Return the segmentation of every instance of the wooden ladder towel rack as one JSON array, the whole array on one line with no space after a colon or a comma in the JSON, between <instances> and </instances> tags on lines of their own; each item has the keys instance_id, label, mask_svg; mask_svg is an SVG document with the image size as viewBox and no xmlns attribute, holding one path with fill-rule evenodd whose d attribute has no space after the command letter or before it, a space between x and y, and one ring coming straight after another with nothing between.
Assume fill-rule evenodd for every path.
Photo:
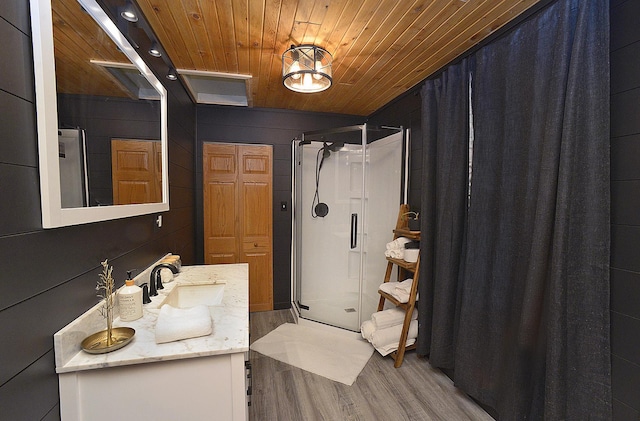
<instances>
[{"instance_id":1,"label":"wooden ladder towel rack","mask_svg":"<svg viewBox=\"0 0 640 421\"><path fill-rule=\"evenodd\" d=\"M397 350L390 354L394 360L394 367L397 368L401 366L404 358L405 351L415 349L417 344L406 346L406 343L413 312L416 306L417 291L419 274L420 255L415 263L406 262L402 259L387 257L387 266L384 279L385 283L389 282L394 266L398 267L398 281L406 280L409 273L413 273L413 281L408 301L405 303L401 303L394 297L381 290L377 290L380 296L378 311L384 310L385 299L389 301L399 308L403 309L405 314L402 331ZM394 235L394 240L400 237L404 237L416 241L420 241L420 231L409 231L407 215L410 207L406 204L401 204L399 212L396 227L393 231Z\"/></svg>"}]
</instances>

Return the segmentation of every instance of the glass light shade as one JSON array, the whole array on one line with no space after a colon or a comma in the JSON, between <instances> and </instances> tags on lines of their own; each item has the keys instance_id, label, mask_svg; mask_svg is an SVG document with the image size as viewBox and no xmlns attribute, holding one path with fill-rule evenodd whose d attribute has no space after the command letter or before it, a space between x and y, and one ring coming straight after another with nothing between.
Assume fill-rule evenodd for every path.
<instances>
[{"instance_id":1,"label":"glass light shade","mask_svg":"<svg viewBox=\"0 0 640 421\"><path fill-rule=\"evenodd\" d=\"M325 50L319 47L311 45L301 45L299 46L293 46L285 52L282 57L283 69L283 83L285 87L296 92L305 93L311 93L324 91L330 87L332 83L332 56Z\"/></svg>"}]
</instances>

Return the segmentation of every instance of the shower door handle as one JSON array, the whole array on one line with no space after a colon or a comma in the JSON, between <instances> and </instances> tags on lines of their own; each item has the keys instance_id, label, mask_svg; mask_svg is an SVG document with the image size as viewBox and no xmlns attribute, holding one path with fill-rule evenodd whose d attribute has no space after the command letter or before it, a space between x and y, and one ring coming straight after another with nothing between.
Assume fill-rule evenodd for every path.
<instances>
[{"instance_id":1,"label":"shower door handle","mask_svg":"<svg viewBox=\"0 0 640 421\"><path fill-rule=\"evenodd\" d=\"M351 216L351 242L350 246L352 250L353 249L356 248L357 244L357 213L352 213Z\"/></svg>"}]
</instances>

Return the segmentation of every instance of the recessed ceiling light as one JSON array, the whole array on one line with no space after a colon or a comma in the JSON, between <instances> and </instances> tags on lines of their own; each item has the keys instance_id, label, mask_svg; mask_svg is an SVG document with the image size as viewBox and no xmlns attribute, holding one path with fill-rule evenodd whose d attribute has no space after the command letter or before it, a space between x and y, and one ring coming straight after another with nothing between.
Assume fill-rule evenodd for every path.
<instances>
[{"instance_id":1,"label":"recessed ceiling light","mask_svg":"<svg viewBox=\"0 0 640 421\"><path fill-rule=\"evenodd\" d=\"M155 57L161 57L162 55L162 54L158 46L157 42L154 41L148 51L149 54Z\"/></svg>"},{"instance_id":2,"label":"recessed ceiling light","mask_svg":"<svg viewBox=\"0 0 640 421\"><path fill-rule=\"evenodd\" d=\"M130 22L136 22L138 21L138 17L134 8L131 2L127 1L124 7L121 11L121 16L126 20Z\"/></svg>"},{"instance_id":3,"label":"recessed ceiling light","mask_svg":"<svg viewBox=\"0 0 640 421\"><path fill-rule=\"evenodd\" d=\"M174 68L170 68L166 76L167 79L172 80L172 81L177 80L177 74L175 69Z\"/></svg>"}]
</instances>

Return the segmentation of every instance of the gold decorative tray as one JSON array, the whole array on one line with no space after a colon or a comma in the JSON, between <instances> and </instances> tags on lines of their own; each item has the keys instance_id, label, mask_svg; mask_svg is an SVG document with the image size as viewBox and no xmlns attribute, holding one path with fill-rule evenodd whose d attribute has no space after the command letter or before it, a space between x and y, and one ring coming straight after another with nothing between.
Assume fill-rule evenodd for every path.
<instances>
[{"instance_id":1,"label":"gold decorative tray","mask_svg":"<svg viewBox=\"0 0 640 421\"><path fill-rule=\"evenodd\" d=\"M111 335L112 339L111 344L107 344L107 330L101 331L93 334L84 339L81 344L83 350L88 353L95 354L99 354L111 352L126 346L133 338L135 331L133 328L125 327L117 327L112 329Z\"/></svg>"}]
</instances>

